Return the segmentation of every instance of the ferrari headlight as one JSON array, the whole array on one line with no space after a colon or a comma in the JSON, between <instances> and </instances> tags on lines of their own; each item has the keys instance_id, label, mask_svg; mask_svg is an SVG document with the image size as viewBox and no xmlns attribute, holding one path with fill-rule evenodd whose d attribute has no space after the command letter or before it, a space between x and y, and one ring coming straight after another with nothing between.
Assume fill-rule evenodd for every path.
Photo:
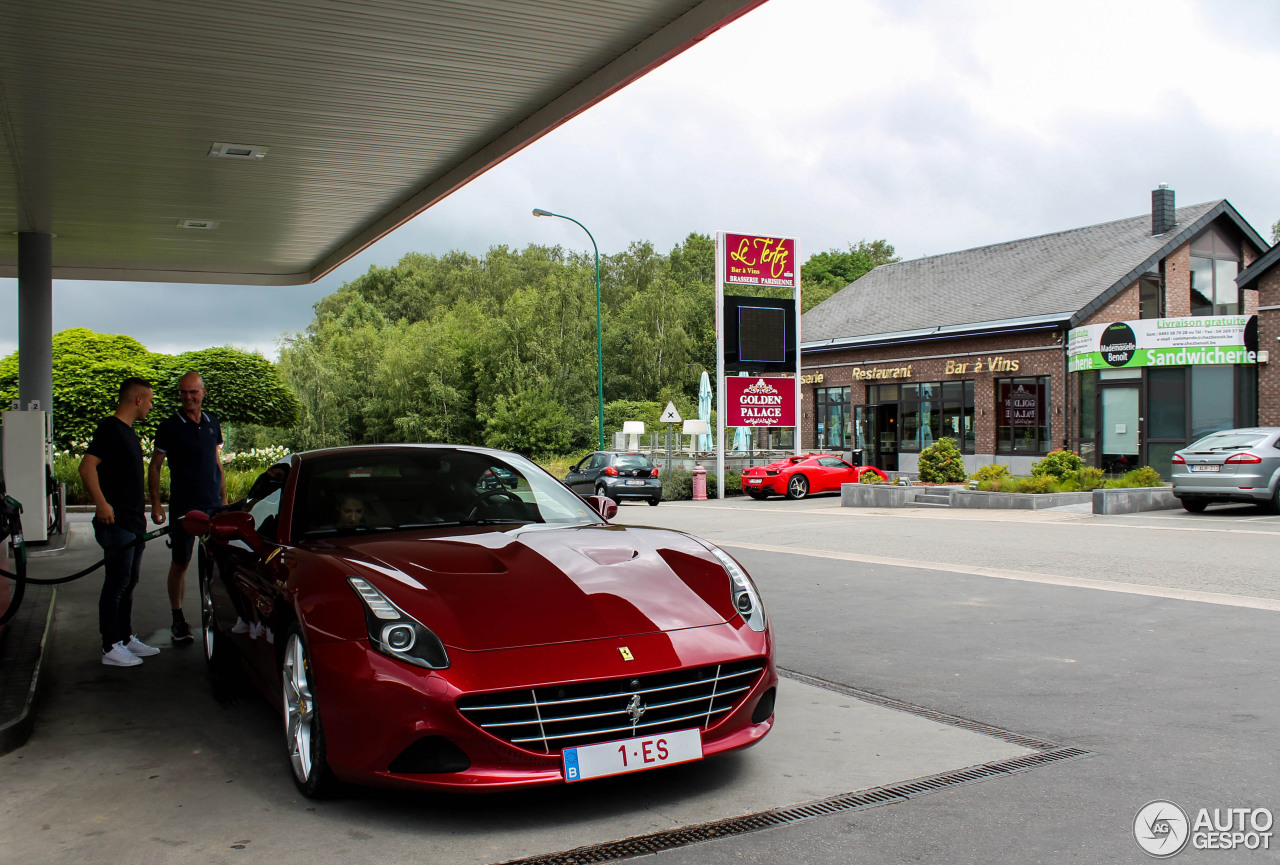
<instances>
[{"instance_id":1,"label":"ferrari headlight","mask_svg":"<svg viewBox=\"0 0 1280 865\"><path fill-rule=\"evenodd\" d=\"M750 578L732 557L713 545L708 545L711 552L723 565L730 578L730 585L734 607L753 631L763 632L767 625L766 614L758 592Z\"/></svg>"},{"instance_id":2,"label":"ferrari headlight","mask_svg":"<svg viewBox=\"0 0 1280 865\"><path fill-rule=\"evenodd\" d=\"M363 578L350 576L348 582L360 597L364 609L370 643L380 652L411 664L432 669L444 669L450 665L446 650L437 636L429 629L400 609L376 588Z\"/></svg>"}]
</instances>

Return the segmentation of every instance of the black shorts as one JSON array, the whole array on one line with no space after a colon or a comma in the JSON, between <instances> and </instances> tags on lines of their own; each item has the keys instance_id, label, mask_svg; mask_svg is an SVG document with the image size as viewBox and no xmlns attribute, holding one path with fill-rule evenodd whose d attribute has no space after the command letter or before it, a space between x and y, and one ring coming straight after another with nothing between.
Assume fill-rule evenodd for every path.
<instances>
[{"instance_id":1,"label":"black shorts","mask_svg":"<svg viewBox=\"0 0 1280 865\"><path fill-rule=\"evenodd\" d=\"M195 538L186 532L183 526L181 518L188 511L184 510L180 513L171 510L169 515L170 527L168 538L174 564L188 564L192 556Z\"/></svg>"}]
</instances>

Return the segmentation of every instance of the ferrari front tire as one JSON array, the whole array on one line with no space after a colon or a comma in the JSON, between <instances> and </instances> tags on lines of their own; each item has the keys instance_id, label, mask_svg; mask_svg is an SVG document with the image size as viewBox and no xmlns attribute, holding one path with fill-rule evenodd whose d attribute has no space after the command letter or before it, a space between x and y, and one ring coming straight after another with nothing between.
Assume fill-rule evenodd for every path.
<instances>
[{"instance_id":1,"label":"ferrari front tire","mask_svg":"<svg viewBox=\"0 0 1280 865\"><path fill-rule=\"evenodd\" d=\"M236 666L235 648L219 627L214 612L212 593L212 567L207 554L201 546L198 553L198 582L200 595L202 644L208 673L216 690L231 684Z\"/></svg>"},{"instance_id":2,"label":"ferrari front tire","mask_svg":"<svg viewBox=\"0 0 1280 865\"><path fill-rule=\"evenodd\" d=\"M327 762L324 732L317 704L313 677L307 649L300 627L295 623L289 629L282 661L282 681L286 746L295 782L300 791L309 798L323 798L332 791L335 783Z\"/></svg>"}]
</instances>

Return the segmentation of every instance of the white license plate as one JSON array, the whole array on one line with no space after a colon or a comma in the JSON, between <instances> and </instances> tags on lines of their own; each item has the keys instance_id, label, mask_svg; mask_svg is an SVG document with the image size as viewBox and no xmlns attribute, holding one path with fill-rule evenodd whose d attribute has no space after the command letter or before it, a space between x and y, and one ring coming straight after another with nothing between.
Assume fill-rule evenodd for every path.
<instances>
[{"instance_id":1,"label":"white license plate","mask_svg":"<svg viewBox=\"0 0 1280 865\"><path fill-rule=\"evenodd\" d=\"M752 478L748 479L748 484L761 484L763 481L763 479L757 478Z\"/></svg>"},{"instance_id":2,"label":"white license plate","mask_svg":"<svg viewBox=\"0 0 1280 865\"><path fill-rule=\"evenodd\" d=\"M628 486L644 486L646 482L643 480L637 479L625 481Z\"/></svg>"},{"instance_id":3,"label":"white license plate","mask_svg":"<svg viewBox=\"0 0 1280 865\"><path fill-rule=\"evenodd\" d=\"M563 767L565 779L570 782L642 771L658 767L699 760L703 757L700 731L695 728L567 749L563 751Z\"/></svg>"},{"instance_id":4,"label":"white license plate","mask_svg":"<svg viewBox=\"0 0 1280 865\"><path fill-rule=\"evenodd\" d=\"M1189 467L1192 472L1220 472L1220 466L1215 464L1216 465L1193 465Z\"/></svg>"}]
</instances>

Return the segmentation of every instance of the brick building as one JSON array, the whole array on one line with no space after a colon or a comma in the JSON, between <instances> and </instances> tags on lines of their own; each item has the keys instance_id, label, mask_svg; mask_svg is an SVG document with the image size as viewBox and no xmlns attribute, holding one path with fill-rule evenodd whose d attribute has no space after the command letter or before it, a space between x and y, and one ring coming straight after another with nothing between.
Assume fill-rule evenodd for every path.
<instances>
[{"instance_id":1,"label":"brick building","mask_svg":"<svg viewBox=\"0 0 1280 865\"><path fill-rule=\"evenodd\" d=\"M1263 398L1262 420L1280 424L1280 371L1267 366L1265 349L1280 335L1280 258L1226 200L1175 208L1173 191L1163 187L1152 192L1152 212L1123 220L878 267L802 316L802 448L863 451L865 461L893 471L915 472L920 450L945 435L957 439L969 470L996 461L1021 474L1050 449L1066 447L1079 451L1088 463L1116 472L1147 464L1166 472L1173 451L1209 431L1259 423L1259 392ZM1258 316L1260 291L1268 297L1262 317Z\"/></svg>"},{"instance_id":2,"label":"brick building","mask_svg":"<svg viewBox=\"0 0 1280 865\"><path fill-rule=\"evenodd\" d=\"M1280 244L1267 251L1240 274L1237 282L1242 291L1255 291L1257 296L1258 345L1261 351L1280 350ZM1276 362L1260 363L1258 367L1258 424L1266 426L1280 426L1280 356Z\"/></svg>"}]
</instances>

